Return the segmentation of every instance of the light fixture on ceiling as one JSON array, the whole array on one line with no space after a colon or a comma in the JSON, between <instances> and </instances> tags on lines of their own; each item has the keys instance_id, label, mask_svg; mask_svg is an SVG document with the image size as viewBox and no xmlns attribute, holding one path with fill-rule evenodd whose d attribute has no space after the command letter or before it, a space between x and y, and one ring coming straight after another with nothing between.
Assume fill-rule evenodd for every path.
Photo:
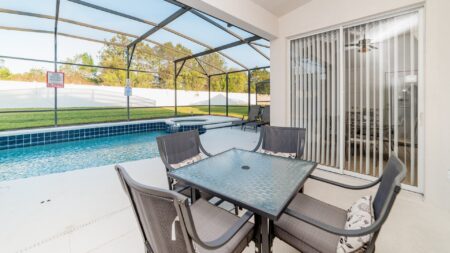
<instances>
[{"instance_id":1,"label":"light fixture on ceiling","mask_svg":"<svg viewBox=\"0 0 450 253\"><path fill-rule=\"evenodd\" d=\"M370 51L373 49L378 49L378 47L374 46L374 41L373 43L371 39L367 39L366 36L366 34L364 32L363 38L356 43L347 44L345 45L347 48L350 47L356 47L358 48L358 52L363 53L365 53Z\"/></svg>"}]
</instances>

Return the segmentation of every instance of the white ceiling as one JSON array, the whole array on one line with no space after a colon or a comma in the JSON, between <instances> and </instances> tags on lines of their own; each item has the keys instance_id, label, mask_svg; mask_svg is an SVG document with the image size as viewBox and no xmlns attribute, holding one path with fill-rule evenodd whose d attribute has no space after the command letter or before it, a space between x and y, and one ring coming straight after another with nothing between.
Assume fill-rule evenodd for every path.
<instances>
[{"instance_id":1,"label":"white ceiling","mask_svg":"<svg viewBox=\"0 0 450 253\"><path fill-rule=\"evenodd\" d=\"M305 4L311 1L312 0L250 0L277 16L282 16L287 13L295 9L300 6Z\"/></svg>"}]
</instances>

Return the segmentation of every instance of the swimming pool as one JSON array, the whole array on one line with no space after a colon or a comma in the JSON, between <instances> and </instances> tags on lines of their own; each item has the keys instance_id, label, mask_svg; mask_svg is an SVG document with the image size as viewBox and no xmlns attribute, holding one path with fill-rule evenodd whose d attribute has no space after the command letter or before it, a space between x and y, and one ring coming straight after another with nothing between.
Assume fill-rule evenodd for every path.
<instances>
[{"instance_id":1,"label":"swimming pool","mask_svg":"<svg viewBox=\"0 0 450 253\"><path fill-rule=\"evenodd\" d=\"M151 131L153 132L136 133L82 140L50 144L4 150L0 150L0 181L17 179L75 170L80 169L95 167L125 162L151 158L159 156L155 137L166 134L162 131Z\"/></svg>"}]
</instances>

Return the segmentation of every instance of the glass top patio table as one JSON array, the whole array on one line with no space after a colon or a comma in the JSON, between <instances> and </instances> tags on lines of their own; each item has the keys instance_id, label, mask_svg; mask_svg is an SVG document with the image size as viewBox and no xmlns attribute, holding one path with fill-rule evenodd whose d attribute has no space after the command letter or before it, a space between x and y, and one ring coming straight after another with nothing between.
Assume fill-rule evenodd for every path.
<instances>
[{"instance_id":1,"label":"glass top patio table","mask_svg":"<svg viewBox=\"0 0 450 253\"><path fill-rule=\"evenodd\" d=\"M231 149L229 150L198 162L170 172L169 176L201 190L212 193L214 195L232 203L274 220L278 219L291 200L302 187L307 178L316 167L316 163L312 162L268 155L260 153L237 149Z\"/></svg>"}]
</instances>

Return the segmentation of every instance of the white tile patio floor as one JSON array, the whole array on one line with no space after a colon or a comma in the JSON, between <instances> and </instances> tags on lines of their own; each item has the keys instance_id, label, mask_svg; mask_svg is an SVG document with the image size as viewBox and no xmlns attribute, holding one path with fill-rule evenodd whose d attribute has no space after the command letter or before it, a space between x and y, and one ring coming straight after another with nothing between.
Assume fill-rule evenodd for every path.
<instances>
[{"instance_id":1,"label":"white tile patio floor","mask_svg":"<svg viewBox=\"0 0 450 253\"><path fill-rule=\"evenodd\" d=\"M127 199L122 190L112 165L107 166L4 182L0 182L0 252L87 253L144 252L142 241L131 209ZM418 194L402 191L388 220L384 226L377 242L377 252L450 252L450 213L426 204ZM209 131L200 138L207 149L214 153L233 147L250 148L256 144L258 134L228 128ZM357 198L366 194L373 194L375 189L360 192L344 190L317 182L307 181L305 193L345 209ZM159 158L123 163L132 176L142 183L162 187L167 187L164 167ZM365 183L362 180L317 170L316 174L347 183L358 184ZM274 246L274 252L298 252L277 239ZM254 252L252 244L245 252Z\"/></svg>"}]
</instances>

